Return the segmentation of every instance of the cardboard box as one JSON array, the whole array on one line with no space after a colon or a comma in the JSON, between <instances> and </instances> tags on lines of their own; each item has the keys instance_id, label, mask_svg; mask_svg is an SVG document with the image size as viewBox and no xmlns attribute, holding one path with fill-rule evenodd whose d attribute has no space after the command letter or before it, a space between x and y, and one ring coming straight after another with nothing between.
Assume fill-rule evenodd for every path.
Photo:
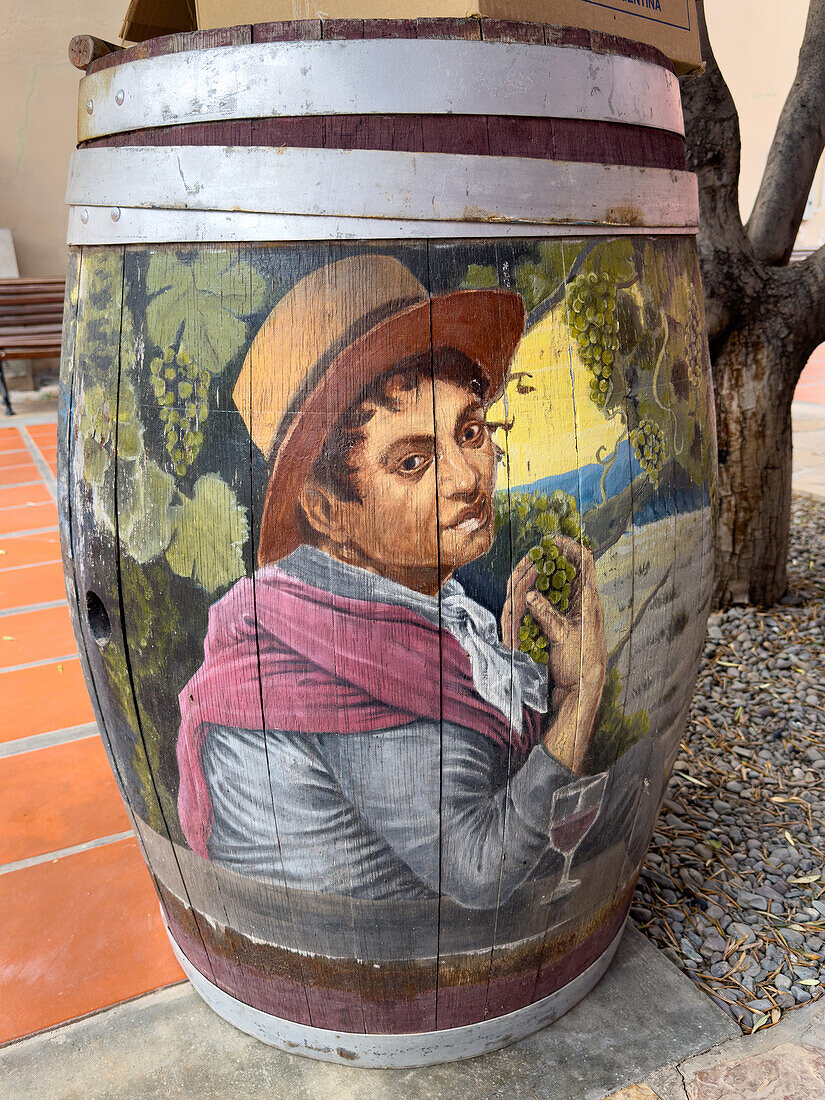
<instances>
[{"instance_id":1,"label":"cardboard box","mask_svg":"<svg viewBox=\"0 0 825 1100\"><path fill-rule=\"evenodd\" d=\"M342 18L394 19L479 17L574 26L622 36L657 47L672 60L678 74L694 71L702 67L695 0L132 0L124 29L124 36L133 40L150 36L133 32L148 26L181 23L155 33L169 33L173 30L200 29L294 19ZM192 3L196 5L196 25L192 19Z\"/></svg>"},{"instance_id":2,"label":"cardboard box","mask_svg":"<svg viewBox=\"0 0 825 1100\"><path fill-rule=\"evenodd\" d=\"M191 31L197 29L197 17L195 7L195 0L131 0L120 33L120 38L128 42L137 42L173 33ZM227 3L227 10L232 6Z\"/></svg>"}]
</instances>

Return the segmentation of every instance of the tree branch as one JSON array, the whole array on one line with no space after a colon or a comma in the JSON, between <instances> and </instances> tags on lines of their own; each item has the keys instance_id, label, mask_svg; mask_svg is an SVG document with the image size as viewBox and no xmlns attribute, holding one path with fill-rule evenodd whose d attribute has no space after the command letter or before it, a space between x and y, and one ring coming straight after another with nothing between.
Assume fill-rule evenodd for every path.
<instances>
[{"instance_id":1,"label":"tree branch","mask_svg":"<svg viewBox=\"0 0 825 1100\"><path fill-rule=\"evenodd\" d=\"M798 265L799 269L817 280L821 288L825 290L825 245L822 245L803 261L800 261ZM825 324L825 318L823 318L823 324Z\"/></svg>"},{"instance_id":2,"label":"tree branch","mask_svg":"<svg viewBox=\"0 0 825 1100\"><path fill-rule=\"evenodd\" d=\"M704 74L683 77L681 83L685 121L688 167L698 174L703 223L711 234L719 232L723 239L727 238L731 228L741 227L738 197L741 147L738 114L728 87L719 69L709 40L703 2L697 4L702 52L706 67Z\"/></svg>"},{"instance_id":3,"label":"tree branch","mask_svg":"<svg viewBox=\"0 0 825 1100\"><path fill-rule=\"evenodd\" d=\"M708 36L703 0L699 0L697 6L702 53L707 68L703 75L683 77L681 81L685 121L688 168L697 173L699 185L700 217L699 247L702 260L702 274L705 285L708 332L711 341L726 328L739 295L738 280L735 275L744 254L749 254L750 250L741 220L738 192L741 147L738 115L730 92L716 62Z\"/></svg>"},{"instance_id":4,"label":"tree branch","mask_svg":"<svg viewBox=\"0 0 825 1100\"><path fill-rule=\"evenodd\" d=\"M823 245L803 261L769 269L771 277L766 297L770 308L787 328L784 344L789 353L785 358L785 372L789 383L794 385L809 355L825 338L825 245ZM798 358L799 370L795 369Z\"/></svg>"},{"instance_id":5,"label":"tree branch","mask_svg":"<svg viewBox=\"0 0 825 1100\"><path fill-rule=\"evenodd\" d=\"M825 142L825 0L811 0L795 78L781 113L754 208L747 226L747 233L757 258L770 265L787 264L802 220L807 199Z\"/></svg>"}]
</instances>

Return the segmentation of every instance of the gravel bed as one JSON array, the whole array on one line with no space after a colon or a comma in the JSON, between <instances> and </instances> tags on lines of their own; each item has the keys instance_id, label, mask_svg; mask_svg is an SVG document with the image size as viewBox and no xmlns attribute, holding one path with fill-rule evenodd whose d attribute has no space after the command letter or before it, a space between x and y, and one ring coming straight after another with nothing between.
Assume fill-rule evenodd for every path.
<instances>
[{"instance_id":1,"label":"gravel bed","mask_svg":"<svg viewBox=\"0 0 825 1100\"><path fill-rule=\"evenodd\" d=\"M789 596L768 611L742 606L712 616L688 726L630 912L638 927L749 1033L776 1023L784 1012L825 993L825 559L825 502L794 497L789 560Z\"/></svg>"}]
</instances>

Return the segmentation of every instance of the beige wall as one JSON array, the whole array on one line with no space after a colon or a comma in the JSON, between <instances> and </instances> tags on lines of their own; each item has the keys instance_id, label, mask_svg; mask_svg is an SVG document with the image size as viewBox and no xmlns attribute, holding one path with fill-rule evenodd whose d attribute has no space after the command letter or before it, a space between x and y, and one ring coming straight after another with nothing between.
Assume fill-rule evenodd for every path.
<instances>
[{"instance_id":1,"label":"beige wall","mask_svg":"<svg viewBox=\"0 0 825 1100\"><path fill-rule=\"evenodd\" d=\"M808 9L808 0L787 0L780 6L773 0L704 0L710 35L717 60L730 88L739 113L742 142L742 167L740 185L740 205L743 217L747 219L753 206L778 118L794 77ZM825 241L825 211L803 222L796 247L817 247ZM814 184L814 196L819 199L823 182L823 167L821 163Z\"/></svg>"},{"instance_id":2,"label":"beige wall","mask_svg":"<svg viewBox=\"0 0 825 1100\"><path fill-rule=\"evenodd\" d=\"M75 145L77 89L81 73L68 63L67 46L74 33L92 33L115 42L126 6L125 0L2 0L0 24L0 227L11 227L21 275L63 275L65 267L66 212L63 200L69 156Z\"/></svg>"},{"instance_id":3,"label":"beige wall","mask_svg":"<svg viewBox=\"0 0 825 1100\"><path fill-rule=\"evenodd\" d=\"M65 58L68 42L74 33L88 32L115 41L127 3L123 0L4 0L0 25L0 227L12 228L21 275L49 275L62 273L65 261L65 210L63 199L68 160L74 145L78 73ZM783 99L792 80L807 9L807 0L785 0L780 13L775 0L706 0L710 30L719 62L728 80L741 115L743 154L741 198L744 217L750 212ZM825 213L804 223L798 244L811 248L825 240Z\"/></svg>"}]
</instances>

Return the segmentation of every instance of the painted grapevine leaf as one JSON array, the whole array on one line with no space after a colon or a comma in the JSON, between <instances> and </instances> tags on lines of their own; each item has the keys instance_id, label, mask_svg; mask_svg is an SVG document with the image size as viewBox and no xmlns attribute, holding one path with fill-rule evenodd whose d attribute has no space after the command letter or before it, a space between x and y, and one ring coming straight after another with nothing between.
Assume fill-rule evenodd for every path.
<instances>
[{"instance_id":1,"label":"painted grapevine leaf","mask_svg":"<svg viewBox=\"0 0 825 1100\"><path fill-rule=\"evenodd\" d=\"M583 266L583 270L588 271L592 270L608 272L616 282L621 284L635 281L637 277L636 259L633 242L627 238L618 238L598 244L593 250Z\"/></svg>"},{"instance_id":2,"label":"painted grapevine leaf","mask_svg":"<svg viewBox=\"0 0 825 1100\"><path fill-rule=\"evenodd\" d=\"M171 569L180 576L192 578L211 593L245 575L243 548L248 536L246 509L237 502L236 495L220 477L210 474L197 479L192 499L185 499L176 518L171 541L166 553Z\"/></svg>"},{"instance_id":3,"label":"painted grapevine leaf","mask_svg":"<svg viewBox=\"0 0 825 1100\"><path fill-rule=\"evenodd\" d=\"M619 326L619 338L620 344L625 354L629 354L638 344L644 335L644 329L640 307L634 297L625 290L620 290L616 296L617 309Z\"/></svg>"},{"instance_id":4,"label":"painted grapevine leaf","mask_svg":"<svg viewBox=\"0 0 825 1100\"><path fill-rule=\"evenodd\" d=\"M162 251L154 252L148 268L145 285L150 299L146 309L147 333L155 345L163 349L172 347L180 338L181 322L188 340L197 348L200 366L212 375L219 374L242 345L246 334L245 318L262 307L265 291L263 279L248 263L244 263L235 252L204 250L191 260L182 260L179 254Z\"/></svg>"},{"instance_id":5,"label":"painted grapevine leaf","mask_svg":"<svg viewBox=\"0 0 825 1100\"><path fill-rule=\"evenodd\" d=\"M479 289L499 287L499 274L497 268L493 265L486 265L470 264L467 269L466 275L461 286L466 288Z\"/></svg>"},{"instance_id":6,"label":"painted grapevine leaf","mask_svg":"<svg viewBox=\"0 0 825 1100\"><path fill-rule=\"evenodd\" d=\"M517 266L515 273L516 288L522 296L528 314L551 295L558 291L565 278L563 249L555 242L538 244L537 249L537 259L527 260Z\"/></svg>"},{"instance_id":7,"label":"painted grapevine leaf","mask_svg":"<svg viewBox=\"0 0 825 1100\"><path fill-rule=\"evenodd\" d=\"M121 256L116 250L90 253L84 256L81 273L80 299L82 312L78 320L84 327L85 358L84 368L107 367L111 364L112 350L119 344L121 319L120 310L112 310L112 302L120 302L123 274Z\"/></svg>"},{"instance_id":8,"label":"painted grapevine leaf","mask_svg":"<svg viewBox=\"0 0 825 1100\"><path fill-rule=\"evenodd\" d=\"M172 476L145 457L121 463L118 497L119 513L119 537L122 551L139 563L146 563L160 554L170 545L177 511L172 502L176 492L175 482Z\"/></svg>"},{"instance_id":9,"label":"painted grapevine leaf","mask_svg":"<svg viewBox=\"0 0 825 1100\"><path fill-rule=\"evenodd\" d=\"M115 427L115 418L116 410L113 399L98 383L85 387L82 397L82 407L80 421L80 430L83 441L83 476L88 483L97 484L102 481L111 460L112 443Z\"/></svg>"},{"instance_id":10,"label":"painted grapevine leaf","mask_svg":"<svg viewBox=\"0 0 825 1100\"><path fill-rule=\"evenodd\" d=\"M83 477L91 488L93 513L96 521L109 535L114 536L116 531L115 474L115 444L122 460L135 460L143 454L143 428L139 418L134 390L128 380L121 379L120 400L116 404L115 393L95 381L83 389L80 422L80 432L83 442ZM121 513L120 524L122 533L124 517Z\"/></svg>"},{"instance_id":11,"label":"painted grapevine leaf","mask_svg":"<svg viewBox=\"0 0 825 1100\"><path fill-rule=\"evenodd\" d=\"M650 729L650 718L647 710L641 709L631 714L626 714L622 702L622 679L618 667L614 666L610 671L603 690L597 717L597 734L590 748L587 764L587 770L594 773L611 767L620 757L648 734Z\"/></svg>"}]
</instances>

